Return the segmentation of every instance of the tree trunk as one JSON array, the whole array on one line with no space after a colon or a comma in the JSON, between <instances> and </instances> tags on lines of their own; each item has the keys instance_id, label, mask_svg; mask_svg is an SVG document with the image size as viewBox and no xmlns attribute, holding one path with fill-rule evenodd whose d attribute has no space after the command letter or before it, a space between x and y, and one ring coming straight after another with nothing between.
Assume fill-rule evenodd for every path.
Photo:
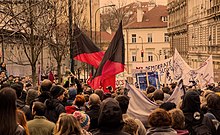
<instances>
[{"instance_id":1,"label":"tree trunk","mask_svg":"<svg viewBox=\"0 0 220 135\"><path fill-rule=\"evenodd\" d=\"M61 71L61 62L57 62L57 70L58 80L58 84L61 84L61 80L62 82L61 78L62 80Z\"/></svg>"},{"instance_id":2,"label":"tree trunk","mask_svg":"<svg viewBox=\"0 0 220 135\"><path fill-rule=\"evenodd\" d=\"M33 86L36 86L37 82L37 77L38 79L36 72L36 64L32 64L31 66L32 72L32 76Z\"/></svg>"}]
</instances>

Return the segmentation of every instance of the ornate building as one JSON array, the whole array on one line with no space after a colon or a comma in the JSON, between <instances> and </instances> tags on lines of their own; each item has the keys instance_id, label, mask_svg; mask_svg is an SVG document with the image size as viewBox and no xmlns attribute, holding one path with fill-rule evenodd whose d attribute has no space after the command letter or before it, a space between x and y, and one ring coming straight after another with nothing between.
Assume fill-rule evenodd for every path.
<instances>
[{"instance_id":1,"label":"ornate building","mask_svg":"<svg viewBox=\"0 0 220 135\"><path fill-rule=\"evenodd\" d=\"M219 77L220 67L220 45L219 47L220 39L220 23L219 19L220 13L220 1L218 0L169 0L168 4L169 22L169 26L168 31L171 38L171 49L177 48L180 53L185 59L192 68L198 68L200 64L204 61L211 55L213 56L214 71L215 75L215 81L218 81Z\"/></svg>"}]
</instances>

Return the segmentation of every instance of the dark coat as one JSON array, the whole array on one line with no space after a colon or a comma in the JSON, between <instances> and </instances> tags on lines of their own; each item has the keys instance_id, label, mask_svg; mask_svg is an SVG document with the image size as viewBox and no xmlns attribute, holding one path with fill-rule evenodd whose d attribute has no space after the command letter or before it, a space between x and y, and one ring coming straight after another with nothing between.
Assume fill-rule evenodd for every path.
<instances>
[{"instance_id":1,"label":"dark coat","mask_svg":"<svg viewBox=\"0 0 220 135\"><path fill-rule=\"evenodd\" d=\"M63 113L65 113L65 109L64 107L59 100L55 99L50 99L52 100L47 100L46 99L45 104L47 108L45 112L45 115L47 119L55 123L56 123L58 119L60 114Z\"/></svg>"},{"instance_id":2,"label":"dark coat","mask_svg":"<svg viewBox=\"0 0 220 135\"><path fill-rule=\"evenodd\" d=\"M89 131L92 130L99 128L98 127L98 119L99 115L100 107L99 105L93 105L89 108L91 109L87 112L85 113L89 115L90 119L90 124Z\"/></svg>"},{"instance_id":3,"label":"dark coat","mask_svg":"<svg viewBox=\"0 0 220 135\"><path fill-rule=\"evenodd\" d=\"M103 100L100 107L100 114L98 119L98 123L99 129L98 131L93 134L95 135L129 135L129 134L122 131L124 124L122 117L122 112L120 107L118 101L112 98L108 98L104 100Z\"/></svg>"},{"instance_id":4,"label":"dark coat","mask_svg":"<svg viewBox=\"0 0 220 135\"><path fill-rule=\"evenodd\" d=\"M27 120L31 120L32 118L31 110L29 106L25 104L26 103L20 100L21 99L17 99L17 108L23 111L25 114Z\"/></svg>"},{"instance_id":5,"label":"dark coat","mask_svg":"<svg viewBox=\"0 0 220 135\"><path fill-rule=\"evenodd\" d=\"M216 131L214 125L211 120L207 117L204 117L204 115L201 110L200 105L200 100L199 93L196 91L187 91L185 95L184 96L182 105L182 109L185 117L185 124L186 128L189 132L193 134L193 129L191 128L202 123L203 124L205 125L211 130L212 134L213 135L217 134L216 133Z\"/></svg>"}]
</instances>

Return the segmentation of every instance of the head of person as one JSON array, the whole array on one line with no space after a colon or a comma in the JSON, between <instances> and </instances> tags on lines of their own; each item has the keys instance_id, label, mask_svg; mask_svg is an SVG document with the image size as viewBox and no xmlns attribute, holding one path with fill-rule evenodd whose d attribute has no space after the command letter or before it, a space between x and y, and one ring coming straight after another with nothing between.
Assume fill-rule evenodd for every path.
<instances>
[{"instance_id":1,"label":"head of person","mask_svg":"<svg viewBox=\"0 0 220 135\"><path fill-rule=\"evenodd\" d=\"M89 103L88 101L89 105L100 105L101 101L98 95L96 94L91 94L89 97Z\"/></svg>"},{"instance_id":2,"label":"head of person","mask_svg":"<svg viewBox=\"0 0 220 135\"><path fill-rule=\"evenodd\" d=\"M207 98L207 105L209 109L218 110L220 110L220 96L214 93L212 93L208 95Z\"/></svg>"},{"instance_id":3,"label":"head of person","mask_svg":"<svg viewBox=\"0 0 220 135\"><path fill-rule=\"evenodd\" d=\"M0 117L1 115L0 123L5 123L0 126L0 134L5 134L10 135L14 134L14 130L15 131L17 127L16 112L16 97L17 97L14 89L10 88L11 87L7 87L0 90Z\"/></svg>"},{"instance_id":4,"label":"head of person","mask_svg":"<svg viewBox=\"0 0 220 135\"><path fill-rule=\"evenodd\" d=\"M75 105L80 108L82 105L83 107L86 101L84 96L82 95L77 95L73 103Z\"/></svg>"},{"instance_id":5,"label":"head of person","mask_svg":"<svg viewBox=\"0 0 220 135\"><path fill-rule=\"evenodd\" d=\"M48 79L44 79L41 83L40 87L40 91L43 92L49 92L52 86L52 82Z\"/></svg>"},{"instance_id":6,"label":"head of person","mask_svg":"<svg viewBox=\"0 0 220 135\"><path fill-rule=\"evenodd\" d=\"M79 123L73 115L71 114L61 113L63 114L60 114L54 130L55 130L54 133L58 135L65 135L63 134L67 135L71 134L82 135L82 129Z\"/></svg>"},{"instance_id":7,"label":"head of person","mask_svg":"<svg viewBox=\"0 0 220 135\"><path fill-rule=\"evenodd\" d=\"M127 133L129 133L131 135L137 135L138 133L137 134L138 130L138 125L134 119L129 117L125 119L124 120L124 126L122 130Z\"/></svg>"},{"instance_id":8,"label":"head of person","mask_svg":"<svg viewBox=\"0 0 220 135\"><path fill-rule=\"evenodd\" d=\"M35 100L38 96L38 91L33 89L29 89L27 93L26 100L26 104L28 105L32 104L30 103Z\"/></svg>"},{"instance_id":9,"label":"head of person","mask_svg":"<svg viewBox=\"0 0 220 135\"><path fill-rule=\"evenodd\" d=\"M159 108L156 109L149 115L148 120L151 127L160 127L167 126L171 126L172 123L171 118L167 111L163 109Z\"/></svg>"},{"instance_id":10,"label":"head of person","mask_svg":"<svg viewBox=\"0 0 220 135\"><path fill-rule=\"evenodd\" d=\"M101 130L110 130L108 129L115 130L121 130L123 128L124 124L122 117L122 112L120 107L118 101L112 98L108 98L104 100L103 100L100 107L100 114L98 120L98 124Z\"/></svg>"},{"instance_id":11,"label":"head of person","mask_svg":"<svg viewBox=\"0 0 220 135\"><path fill-rule=\"evenodd\" d=\"M101 101L104 99L104 91L101 89L97 89L93 92L99 96Z\"/></svg>"},{"instance_id":12,"label":"head of person","mask_svg":"<svg viewBox=\"0 0 220 135\"><path fill-rule=\"evenodd\" d=\"M76 111L73 113L73 116L77 119L80 124L80 125L83 129L88 130L90 125L90 117L86 114L84 112Z\"/></svg>"},{"instance_id":13,"label":"head of person","mask_svg":"<svg viewBox=\"0 0 220 135\"><path fill-rule=\"evenodd\" d=\"M169 94L170 92L170 88L168 87L163 87L162 90L163 92Z\"/></svg>"},{"instance_id":14,"label":"head of person","mask_svg":"<svg viewBox=\"0 0 220 135\"><path fill-rule=\"evenodd\" d=\"M26 135L30 134L29 133L29 130L28 130L26 117L24 113L24 112L18 109L17 110L16 112L17 116L17 122L25 129Z\"/></svg>"},{"instance_id":15,"label":"head of person","mask_svg":"<svg viewBox=\"0 0 220 135\"><path fill-rule=\"evenodd\" d=\"M146 92L147 90L147 94L153 93L156 89L154 86L150 85L149 87L148 85Z\"/></svg>"},{"instance_id":16,"label":"head of person","mask_svg":"<svg viewBox=\"0 0 220 135\"><path fill-rule=\"evenodd\" d=\"M118 95L120 96L116 97L116 99L119 103L119 105L122 111L122 114L126 114L127 112L128 107L129 103L129 99L130 100L128 96L122 95Z\"/></svg>"},{"instance_id":17,"label":"head of person","mask_svg":"<svg viewBox=\"0 0 220 135\"><path fill-rule=\"evenodd\" d=\"M184 129L185 125L185 117L182 111L183 110L177 109L176 108L171 110L170 109L169 113L171 117L172 123L172 128L174 129L178 129L179 130Z\"/></svg>"},{"instance_id":18,"label":"head of person","mask_svg":"<svg viewBox=\"0 0 220 135\"><path fill-rule=\"evenodd\" d=\"M43 116L45 115L46 106L42 103L37 101L38 102L33 102L32 111L32 115Z\"/></svg>"},{"instance_id":19,"label":"head of person","mask_svg":"<svg viewBox=\"0 0 220 135\"><path fill-rule=\"evenodd\" d=\"M200 105L200 96L198 92L194 90L188 90L184 96L183 99L182 103L182 107L181 107L183 112L186 113L192 113L199 112L199 113L201 112Z\"/></svg>"},{"instance_id":20,"label":"head of person","mask_svg":"<svg viewBox=\"0 0 220 135\"><path fill-rule=\"evenodd\" d=\"M74 100L77 94L77 92L76 88L72 87L70 87L68 92L69 96L68 100L69 99L70 100Z\"/></svg>"},{"instance_id":21,"label":"head of person","mask_svg":"<svg viewBox=\"0 0 220 135\"><path fill-rule=\"evenodd\" d=\"M63 101L64 97L64 95L65 89L60 85L55 85L54 87L53 85L50 91L51 96L55 99L57 99L61 101Z\"/></svg>"},{"instance_id":22,"label":"head of person","mask_svg":"<svg viewBox=\"0 0 220 135\"><path fill-rule=\"evenodd\" d=\"M11 86L11 89L12 87L15 91L18 99L19 98L20 98L22 94L23 88L23 84L19 82L15 83L14 82Z\"/></svg>"},{"instance_id":23,"label":"head of person","mask_svg":"<svg viewBox=\"0 0 220 135\"><path fill-rule=\"evenodd\" d=\"M176 104L171 102L164 102L166 103L162 103L159 108L161 108L167 111L171 110L175 108L176 108Z\"/></svg>"},{"instance_id":24,"label":"head of person","mask_svg":"<svg viewBox=\"0 0 220 135\"><path fill-rule=\"evenodd\" d=\"M153 96L154 101L160 100L163 101L164 97L164 92L162 90L158 90L158 89L154 91Z\"/></svg>"}]
</instances>

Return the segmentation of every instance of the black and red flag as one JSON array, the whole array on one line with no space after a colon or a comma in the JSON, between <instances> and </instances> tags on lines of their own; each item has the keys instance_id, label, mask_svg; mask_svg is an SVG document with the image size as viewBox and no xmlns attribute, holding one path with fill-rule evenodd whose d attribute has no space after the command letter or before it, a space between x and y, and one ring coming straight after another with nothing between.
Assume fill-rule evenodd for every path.
<instances>
[{"instance_id":1,"label":"black and red flag","mask_svg":"<svg viewBox=\"0 0 220 135\"><path fill-rule=\"evenodd\" d=\"M90 86L91 86L95 89L102 87L103 87L105 90L106 86L111 85L114 89L115 85L115 78L116 74L117 74L124 71L125 55L125 50L124 39L122 29L122 21L119 25L119 27L110 44L106 52L105 53L103 58L98 68L92 78L90 82Z\"/></svg>"},{"instance_id":2,"label":"black and red flag","mask_svg":"<svg viewBox=\"0 0 220 135\"><path fill-rule=\"evenodd\" d=\"M77 27L79 26L74 25L74 34L75 42L73 47L74 53L73 52L73 57L75 60L79 60L79 61L87 63L95 67L95 68L99 68L98 67L104 55L104 52L102 52L88 37Z\"/></svg>"}]
</instances>

